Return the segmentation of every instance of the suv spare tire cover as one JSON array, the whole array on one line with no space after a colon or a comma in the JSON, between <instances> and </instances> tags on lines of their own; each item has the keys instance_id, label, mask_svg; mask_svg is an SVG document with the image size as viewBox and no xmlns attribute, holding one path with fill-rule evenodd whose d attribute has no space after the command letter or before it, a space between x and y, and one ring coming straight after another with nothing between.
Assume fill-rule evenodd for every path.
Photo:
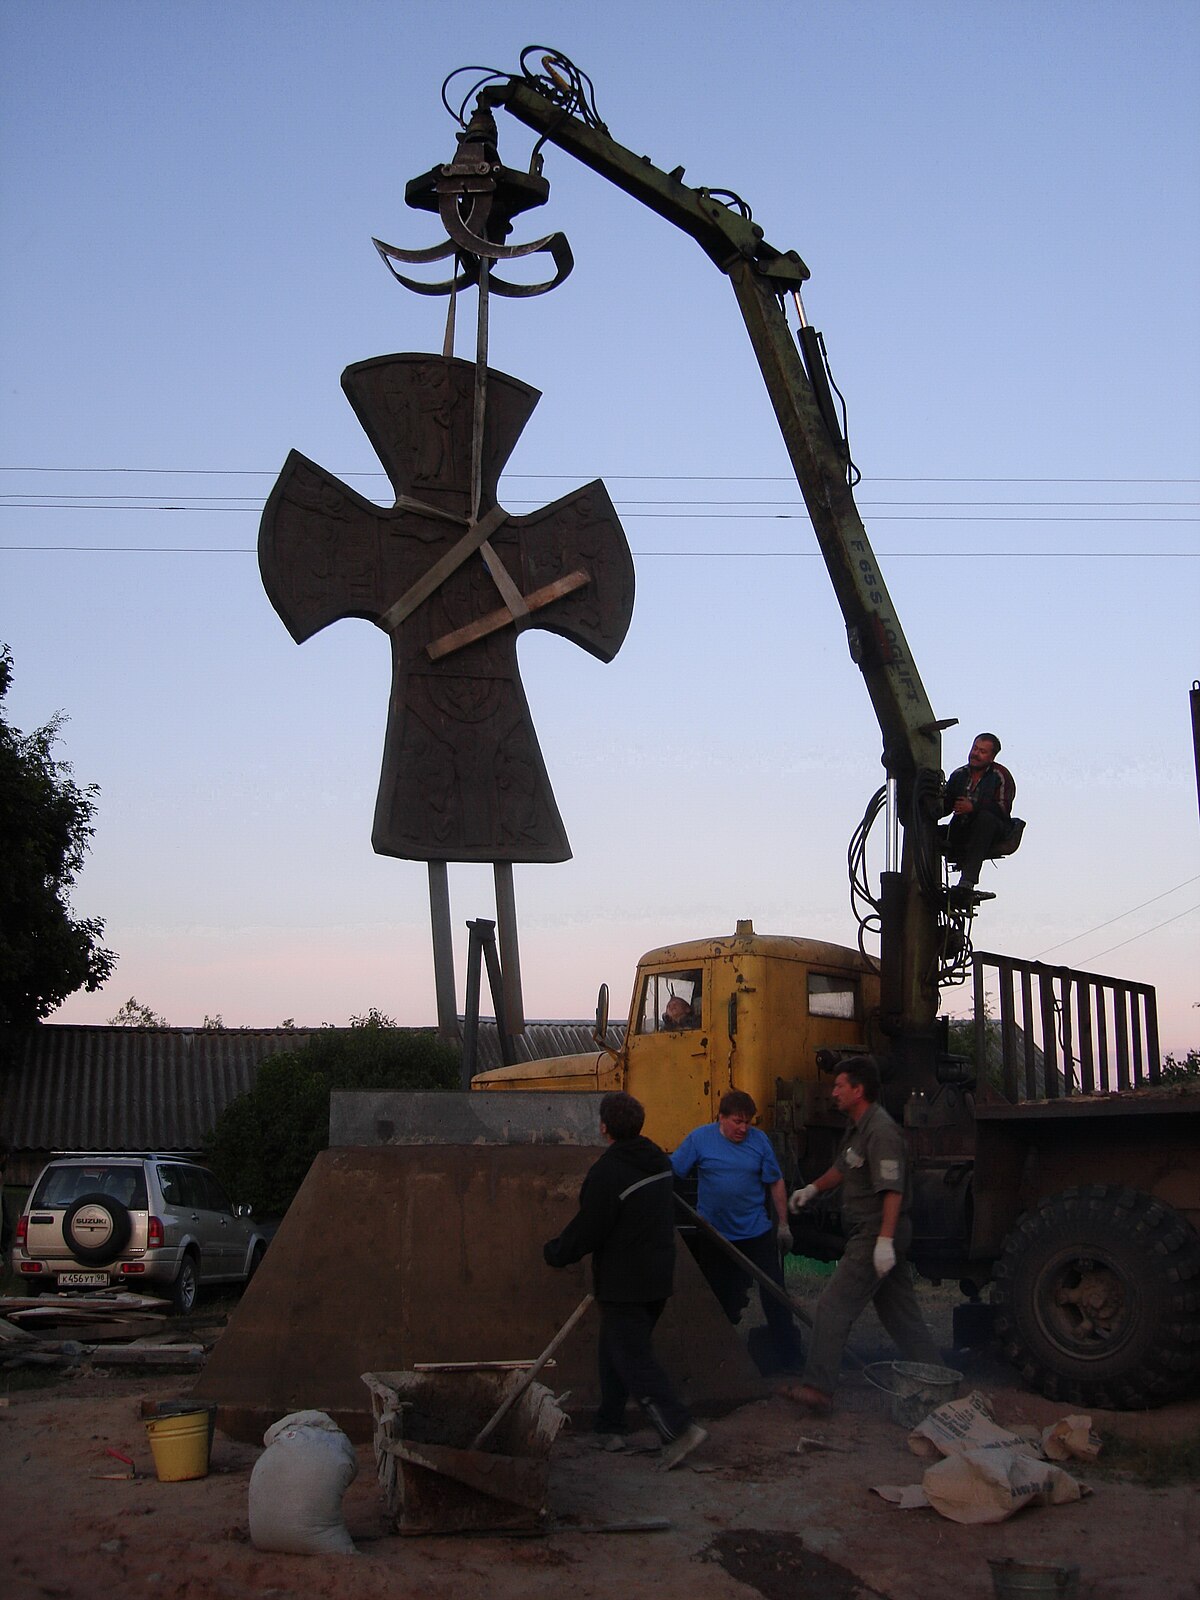
<instances>
[{"instance_id":1,"label":"suv spare tire cover","mask_svg":"<svg viewBox=\"0 0 1200 1600\"><path fill-rule=\"evenodd\" d=\"M62 1228L64 1243L74 1257L81 1262L93 1265L107 1265L119 1257L130 1239L132 1227L129 1211L121 1202L108 1195L94 1193L79 1197L64 1213Z\"/></svg>"}]
</instances>

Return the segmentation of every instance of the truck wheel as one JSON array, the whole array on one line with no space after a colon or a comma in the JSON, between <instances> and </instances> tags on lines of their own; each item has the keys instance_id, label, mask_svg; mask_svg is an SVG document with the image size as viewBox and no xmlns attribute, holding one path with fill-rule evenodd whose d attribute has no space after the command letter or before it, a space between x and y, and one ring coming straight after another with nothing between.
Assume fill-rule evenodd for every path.
<instances>
[{"instance_id":1,"label":"truck wheel","mask_svg":"<svg viewBox=\"0 0 1200 1600\"><path fill-rule=\"evenodd\" d=\"M1024 1215L1006 1241L994 1271L997 1300L996 1330L1005 1354L1027 1382L1055 1400L1110 1409L1128 1409L1161 1404L1200 1378L1200 1236L1178 1213L1148 1195L1126 1188L1099 1184L1063 1191Z\"/></svg>"}]
</instances>

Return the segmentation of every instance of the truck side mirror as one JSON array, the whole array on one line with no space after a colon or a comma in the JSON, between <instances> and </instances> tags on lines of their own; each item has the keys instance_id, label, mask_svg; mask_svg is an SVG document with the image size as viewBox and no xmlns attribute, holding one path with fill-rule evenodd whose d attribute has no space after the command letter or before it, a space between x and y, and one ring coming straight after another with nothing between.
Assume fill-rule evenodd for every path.
<instances>
[{"instance_id":1,"label":"truck side mirror","mask_svg":"<svg viewBox=\"0 0 1200 1600\"><path fill-rule=\"evenodd\" d=\"M603 1047L606 1043L609 1017L609 990L606 983L602 983L599 988L597 1002L594 1029L594 1040Z\"/></svg>"}]
</instances>

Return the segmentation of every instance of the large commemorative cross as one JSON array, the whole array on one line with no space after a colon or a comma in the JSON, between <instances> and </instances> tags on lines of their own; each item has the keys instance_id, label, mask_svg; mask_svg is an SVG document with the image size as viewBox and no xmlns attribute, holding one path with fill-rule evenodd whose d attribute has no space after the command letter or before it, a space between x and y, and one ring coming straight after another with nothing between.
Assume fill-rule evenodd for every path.
<instances>
[{"instance_id":1,"label":"large commemorative cross","mask_svg":"<svg viewBox=\"0 0 1200 1600\"><path fill-rule=\"evenodd\" d=\"M397 498L393 507L375 505L299 452L291 452L264 509L259 536L260 569L267 595L297 643L342 617L363 617L388 632L392 642L392 687L372 841L377 853L427 861L556 862L572 854L533 727L517 666L516 636L530 626L557 632L606 662L618 651L631 620L634 592L633 558L604 484L595 481L527 515L510 516L496 503L498 477L541 395L511 376L488 369L481 445L471 470L477 367L468 361L425 354L395 354L357 363L343 373L342 386L387 472Z\"/></svg>"}]
</instances>

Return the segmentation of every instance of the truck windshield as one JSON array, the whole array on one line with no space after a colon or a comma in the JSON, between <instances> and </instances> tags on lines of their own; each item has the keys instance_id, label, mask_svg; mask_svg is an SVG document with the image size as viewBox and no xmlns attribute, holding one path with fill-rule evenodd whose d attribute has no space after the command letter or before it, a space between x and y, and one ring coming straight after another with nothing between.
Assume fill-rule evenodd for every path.
<instances>
[{"instance_id":1,"label":"truck windshield","mask_svg":"<svg viewBox=\"0 0 1200 1600\"><path fill-rule=\"evenodd\" d=\"M700 969L683 969L676 971L646 975L639 1008L638 1032L643 1034L662 1032L682 1032L697 1029L702 1025L702 973Z\"/></svg>"}]
</instances>

